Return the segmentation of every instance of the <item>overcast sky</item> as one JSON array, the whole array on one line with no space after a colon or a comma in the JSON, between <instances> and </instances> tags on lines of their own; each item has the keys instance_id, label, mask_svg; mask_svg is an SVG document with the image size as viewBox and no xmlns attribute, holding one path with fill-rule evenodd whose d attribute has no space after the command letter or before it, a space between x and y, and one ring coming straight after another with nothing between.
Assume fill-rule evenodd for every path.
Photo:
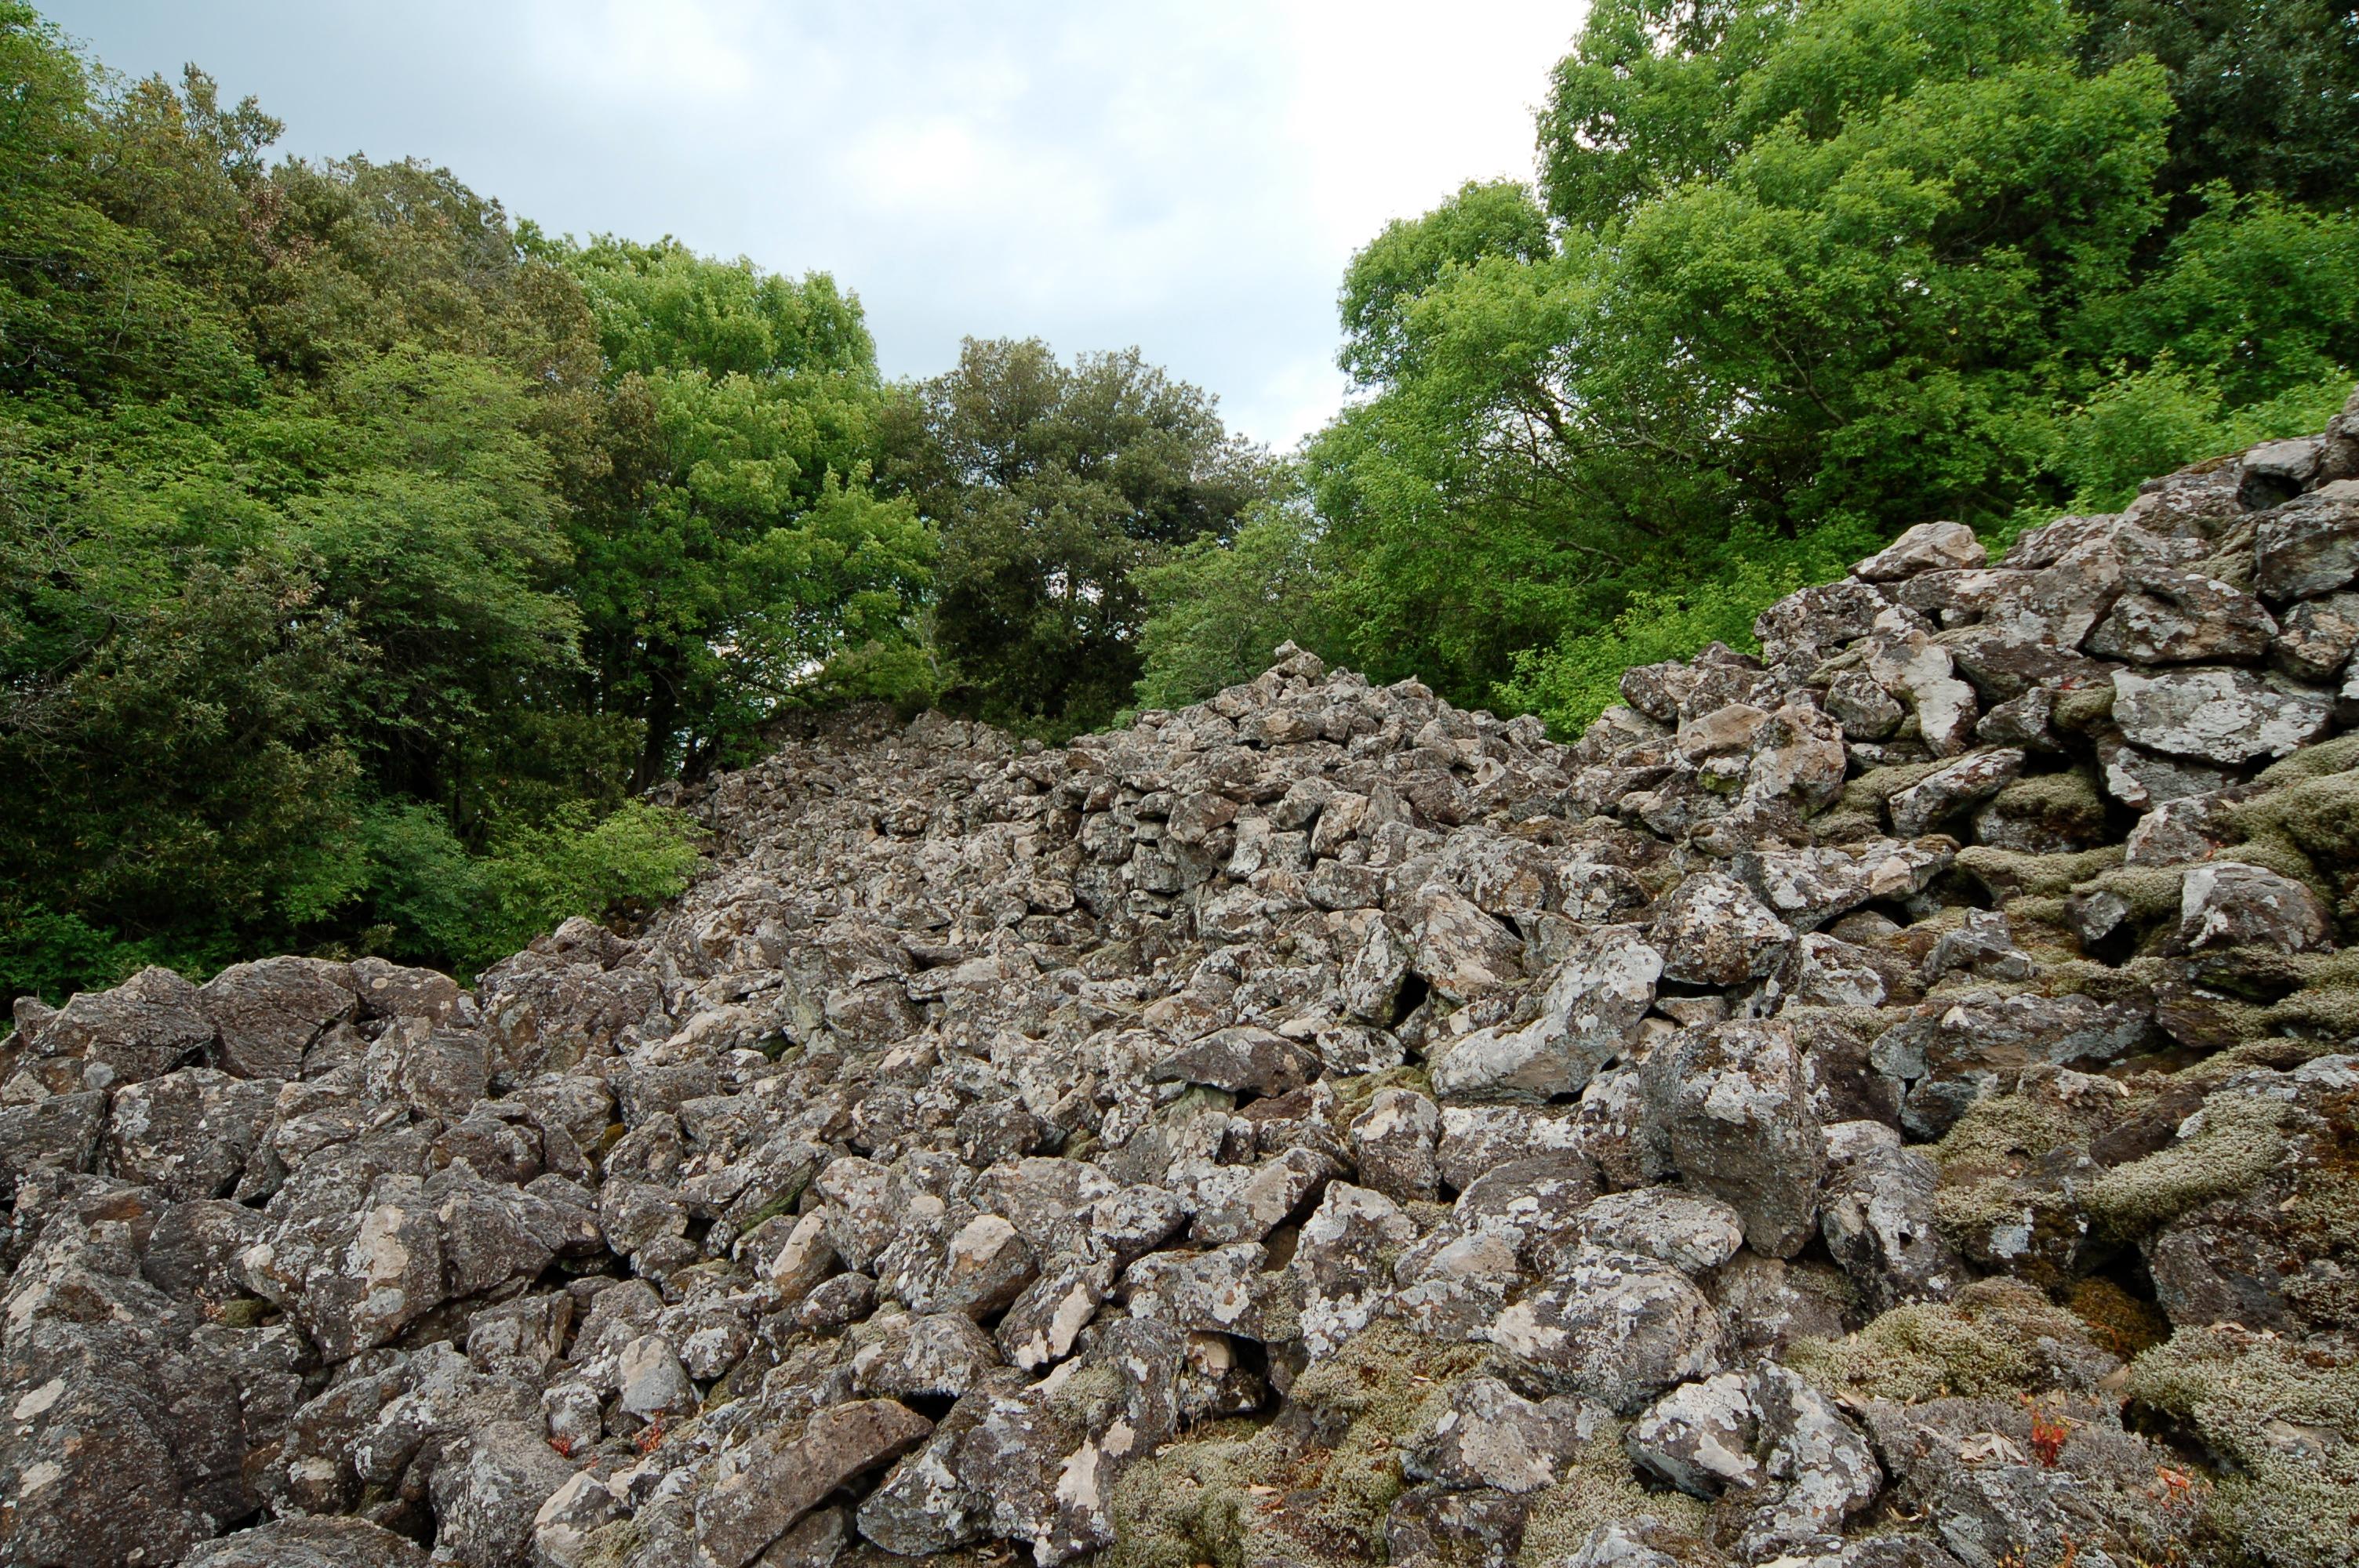
<instances>
[{"instance_id":1,"label":"overcast sky","mask_svg":"<svg viewBox=\"0 0 2359 1568\"><path fill-rule=\"evenodd\" d=\"M551 231L661 236L782 271L829 270L864 299L887 374L929 374L951 362L961 336L1040 335L1062 351L1131 346L1217 394L1233 427L1282 447L1319 426L1341 402L1333 298L1347 258L1390 218L1422 212L1464 178L1530 174L1533 107L1579 22L1579 4L1494 0L1415 5L1391 0L1247 0L801 4L745 0L46 0L48 14L118 71L174 73L190 59L286 122L285 152L429 159Z\"/></svg>"}]
</instances>

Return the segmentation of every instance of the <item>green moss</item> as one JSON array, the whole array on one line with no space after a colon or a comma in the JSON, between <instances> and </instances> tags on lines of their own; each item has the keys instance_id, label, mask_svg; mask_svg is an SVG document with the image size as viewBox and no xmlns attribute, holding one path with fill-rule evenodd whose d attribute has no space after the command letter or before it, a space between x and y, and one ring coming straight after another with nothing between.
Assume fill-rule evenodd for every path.
<instances>
[{"instance_id":1,"label":"green moss","mask_svg":"<svg viewBox=\"0 0 2359 1568\"><path fill-rule=\"evenodd\" d=\"M1327 1543L1343 1542L1354 1557L1380 1558L1385 1518L1405 1487L1397 1458L1400 1442L1438 1412L1451 1384L1482 1369L1490 1361L1487 1346L1436 1343L1388 1320L1366 1329L1297 1378L1287 1396L1306 1425L1255 1432L1237 1424L1166 1449L1127 1470L1112 1496L1117 1539L1106 1560L1119 1568L1189 1568L1199 1563L1234 1568L1242 1562L1243 1535L1265 1501L1277 1498L1314 1499L1285 1515L1278 1527ZM1298 1447L1305 1428L1332 1437L1332 1447Z\"/></svg>"},{"instance_id":2,"label":"green moss","mask_svg":"<svg viewBox=\"0 0 2359 1568\"><path fill-rule=\"evenodd\" d=\"M2115 866L2073 887L2073 893L2083 896L2099 892L2110 892L2122 899L2128 907L2131 919L2142 927L2150 927L2166 921L2175 923L2180 915L2184 867Z\"/></svg>"},{"instance_id":3,"label":"green moss","mask_svg":"<svg viewBox=\"0 0 2359 1568\"><path fill-rule=\"evenodd\" d=\"M2066 828L2088 831L2102 827L2107 810L2094 782L2085 772L2076 769L2023 778L2001 790L1991 803L2001 816L2020 820L2035 820Z\"/></svg>"},{"instance_id":4,"label":"green moss","mask_svg":"<svg viewBox=\"0 0 2359 1568\"><path fill-rule=\"evenodd\" d=\"M1650 1491L1638 1482L1615 1427L1603 1428L1579 1452L1562 1481L1531 1495L1516 1563L1519 1568L1553 1568L1581 1549L1599 1524L1632 1522L1645 1517L1675 1530L1703 1537L1709 1530L1709 1511L1704 1504L1681 1493Z\"/></svg>"},{"instance_id":5,"label":"green moss","mask_svg":"<svg viewBox=\"0 0 2359 1568\"><path fill-rule=\"evenodd\" d=\"M1961 849L1956 861L1958 869L1980 881L1994 897L2002 901L2022 896L2062 896L2078 885L2120 864L2124 852L2122 846L2107 846L2077 853L2036 855L1978 845Z\"/></svg>"},{"instance_id":6,"label":"green moss","mask_svg":"<svg viewBox=\"0 0 2359 1568\"><path fill-rule=\"evenodd\" d=\"M2274 1100L2231 1097L2206 1103L2196 1134L2169 1149L2103 1173L2085 1193L2088 1213L2102 1233L2118 1241L2139 1238L2208 1203L2248 1189L2285 1160L2288 1146L2279 1130L2286 1117L2285 1106Z\"/></svg>"},{"instance_id":7,"label":"green moss","mask_svg":"<svg viewBox=\"0 0 2359 1568\"><path fill-rule=\"evenodd\" d=\"M2292 1342L2224 1325L2188 1326L2136 1358L2126 1390L2133 1400L2191 1430L2206 1447L2237 1467L2220 1480L2211 1503L2211 1525L2219 1535L2288 1568L2321 1568L2353 1562L2354 1519L2359 1518L2359 1357L2329 1341ZM2338 1434L2340 1443L2303 1433L2304 1428Z\"/></svg>"},{"instance_id":8,"label":"green moss","mask_svg":"<svg viewBox=\"0 0 2359 1568\"><path fill-rule=\"evenodd\" d=\"M2359 770L2359 731L2299 750L2263 771L2253 782L2265 791L2305 781Z\"/></svg>"},{"instance_id":9,"label":"green moss","mask_svg":"<svg viewBox=\"0 0 2359 1568\"><path fill-rule=\"evenodd\" d=\"M1256 1483L1248 1457L1249 1436L1216 1429L1193 1441L1168 1445L1152 1457L1126 1467L1115 1487L1111 1502L1116 1538L1099 1559L1109 1568L1242 1568L1244 1534L1256 1497L1246 1489Z\"/></svg>"},{"instance_id":10,"label":"green moss","mask_svg":"<svg viewBox=\"0 0 2359 1568\"><path fill-rule=\"evenodd\" d=\"M2111 682L2101 682L2059 693L2052 710L2052 722L2057 729L2071 733L2088 733L2106 722L2112 715L2114 693Z\"/></svg>"},{"instance_id":11,"label":"green moss","mask_svg":"<svg viewBox=\"0 0 2359 1568\"><path fill-rule=\"evenodd\" d=\"M1919 1402L1944 1396L2004 1397L2039 1390L2058 1379L2057 1358L2042 1340L2064 1349L2090 1346L2079 1318L2054 1305L2039 1292L2011 1279L1986 1279L1968 1284L1949 1303L1912 1303L1895 1308L1843 1340L1799 1340L1787 1352L1787 1363L1832 1395Z\"/></svg>"}]
</instances>

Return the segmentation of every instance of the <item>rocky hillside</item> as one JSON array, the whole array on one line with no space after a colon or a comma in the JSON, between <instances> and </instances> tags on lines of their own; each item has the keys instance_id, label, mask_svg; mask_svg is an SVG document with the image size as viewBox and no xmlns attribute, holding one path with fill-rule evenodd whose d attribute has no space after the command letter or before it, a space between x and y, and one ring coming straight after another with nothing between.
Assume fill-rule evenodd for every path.
<instances>
[{"instance_id":1,"label":"rocky hillside","mask_svg":"<svg viewBox=\"0 0 2359 1568\"><path fill-rule=\"evenodd\" d=\"M0 1563L264 1568L806 1568L887 1563L1650 1567L1799 1562L1883 1568L2351 1562L2359 1526L2359 398L2333 429L2160 480L2121 515L2062 518L1990 564L1970 531L1937 522L1761 617L1762 653L1643 668L1577 746L1286 650L1254 683L1054 752L946 719L846 719L686 799L713 829L712 869L637 935L574 922L480 978L290 957L235 968L200 988L159 969L55 1011L24 1000L0 1060L5 1305L0 1315Z\"/></svg>"}]
</instances>

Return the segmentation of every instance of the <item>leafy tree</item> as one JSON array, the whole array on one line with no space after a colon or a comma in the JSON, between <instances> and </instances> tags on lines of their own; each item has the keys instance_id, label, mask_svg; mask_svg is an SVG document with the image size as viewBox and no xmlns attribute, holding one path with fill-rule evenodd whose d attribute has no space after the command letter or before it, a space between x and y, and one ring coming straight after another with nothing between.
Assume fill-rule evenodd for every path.
<instances>
[{"instance_id":1,"label":"leafy tree","mask_svg":"<svg viewBox=\"0 0 2359 1568\"><path fill-rule=\"evenodd\" d=\"M1869 539L1935 514L1990 526L2103 483L2081 462L2101 391L2172 364L2205 410L2162 445L2268 426L2310 406L2359 358L2359 235L2346 217L2217 187L2171 207L2173 76L2144 55L2094 53L2064 0L2006 0L1969 8L1918 0L1599 0L1539 116L1541 201L1507 186L1469 186L1422 220L1393 225L1355 259L1343 285L1344 363L1366 395L1310 444L1305 468L1321 517L1326 599L1348 657L1381 676L1417 672L1458 700L1535 703L1569 717L1587 704L1587 676L1547 675L1548 652L1623 636L1627 611L1723 619L1786 571L1754 570L1765 553L1815 559L1814 539Z\"/></svg>"},{"instance_id":2,"label":"leafy tree","mask_svg":"<svg viewBox=\"0 0 2359 1568\"><path fill-rule=\"evenodd\" d=\"M1315 650L1334 645L1323 599L1325 589L1315 520L1305 505L1271 502L1253 506L1231 541L1210 535L1178 547L1165 561L1135 573L1147 609L1138 641L1145 671L1135 690L1140 707L1174 708L1204 699L1228 686L1252 679L1268 667L1274 649L1288 640Z\"/></svg>"},{"instance_id":3,"label":"leafy tree","mask_svg":"<svg viewBox=\"0 0 2359 1568\"><path fill-rule=\"evenodd\" d=\"M1145 609L1137 573L1193 539L1226 537L1269 483L1264 456L1225 430L1208 395L1146 363L1136 351L1082 354L1067 366L1040 341L967 341L956 368L893 404L887 416L886 476L940 528L942 546L933 611L933 638L954 672L945 702L997 721L1063 734L1103 722L1125 704L1142 670L1136 637Z\"/></svg>"},{"instance_id":4,"label":"leafy tree","mask_svg":"<svg viewBox=\"0 0 2359 1568\"><path fill-rule=\"evenodd\" d=\"M571 524L579 559L574 579L599 709L634 720L643 738L631 784L641 789L679 768L693 775L729 755L772 712L811 695L832 657L905 640L932 557L932 537L906 501L879 499L867 483L883 390L858 305L819 274L797 283L735 263L699 259L673 242L644 246L609 239L583 247L547 245L585 288L613 383L598 435L607 470L583 490Z\"/></svg>"},{"instance_id":5,"label":"leafy tree","mask_svg":"<svg viewBox=\"0 0 2359 1568\"><path fill-rule=\"evenodd\" d=\"M2159 187L2174 197L2189 200L2216 182L2322 206L2346 206L2359 192L2359 6L2325 0L2077 0L2073 9L2086 23L2077 47L2082 59L2096 70L2147 56L2168 69L2177 108Z\"/></svg>"}]
</instances>

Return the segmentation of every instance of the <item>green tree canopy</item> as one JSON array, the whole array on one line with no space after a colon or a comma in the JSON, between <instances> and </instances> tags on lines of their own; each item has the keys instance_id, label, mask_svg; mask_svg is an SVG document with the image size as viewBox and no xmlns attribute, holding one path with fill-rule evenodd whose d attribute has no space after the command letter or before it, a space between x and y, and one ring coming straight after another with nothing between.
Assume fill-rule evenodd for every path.
<instances>
[{"instance_id":1,"label":"green tree canopy","mask_svg":"<svg viewBox=\"0 0 2359 1568\"><path fill-rule=\"evenodd\" d=\"M967 341L955 369L913 389L888 410L886 474L941 529L942 555L934 602L934 638L954 673L947 701L997 721L1067 733L1103 722L1125 704L1142 666L1136 639L1144 611L1136 573L1192 539L1226 536L1270 482L1265 456L1223 427L1212 397L1147 363L1136 351L1082 354L1066 365L1040 341Z\"/></svg>"}]
</instances>

